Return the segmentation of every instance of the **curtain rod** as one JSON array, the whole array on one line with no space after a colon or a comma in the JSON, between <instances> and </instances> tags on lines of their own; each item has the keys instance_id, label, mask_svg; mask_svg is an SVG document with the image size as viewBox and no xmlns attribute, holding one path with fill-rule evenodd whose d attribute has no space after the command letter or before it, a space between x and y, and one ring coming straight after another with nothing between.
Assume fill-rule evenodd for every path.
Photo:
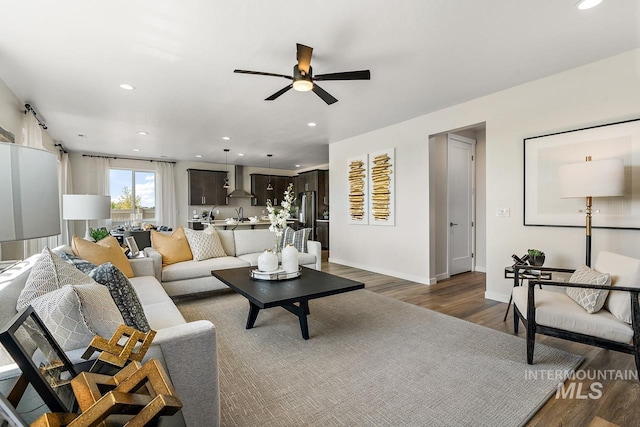
<instances>
[{"instance_id":1,"label":"curtain rod","mask_svg":"<svg viewBox=\"0 0 640 427\"><path fill-rule=\"evenodd\" d=\"M86 157L100 158L111 159L121 159L125 160L146 161L152 162L165 163L176 164L176 162L174 161L167 161L151 159L144 159L136 158L122 157L110 156L94 155L84 154L81 156Z\"/></svg>"},{"instance_id":2,"label":"curtain rod","mask_svg":"<svg viewBox=\"0 0 640 427\"><path fill-rule=\"evenodd\" d=\"M63 143L54 143L54 146L57 147L58 147L59 151L63 153L68 154L67 150L66 150L62 144Z\"/></svg>"},{"instance_id":3,"label":"curtain rod","mask_svg":"<svg viewBox=\"0 0 640 427\"><path fill-rule=\"evenodd\" d=\"M37 113L33 107L29 104L28 103L24 105L26 109L25 114L29 113L27 112L32 112L33 116L34 116L38 123L43 129L47 129L48 128L46 124L39 118Z\"/></svg>"}]
</instances>

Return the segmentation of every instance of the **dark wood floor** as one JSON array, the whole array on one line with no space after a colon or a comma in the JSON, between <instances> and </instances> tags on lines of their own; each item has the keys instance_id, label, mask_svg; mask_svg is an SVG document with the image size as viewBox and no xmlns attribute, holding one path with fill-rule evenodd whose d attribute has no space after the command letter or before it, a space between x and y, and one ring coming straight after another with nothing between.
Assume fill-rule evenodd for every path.
<instances>
[{"instance_id":1,"label":"dark wood floor","mask_svg":"<svg viewBox=\"0 0 640 427\"><path fill-rule=\"evenodd\" d=\"M344 277L363 282L368 290L465 320L506 333L512 334L513 319L511 310L505 323L503 318L507 305L484 298L485 286L485 273L467 273L458 275L432 286L423 285L405 280L327 262L327 256L325 251L322 268L324 271ZM640 426L640 382L631 380L607 379L595 381L602 383L602 396L598 399L559 398L553 397L543 406L527 425L539 427L544 426L588 426L607 421L621 427L628 426ZM636 372L632 356L553 338L538 335L536 341L584 356L586 360L580 369L588 372L618 370ZM575 387L582 387L582 395L588 394L592 381L587 380L577 381ZM524 337L524 329L521 325L519 336ZM522 386L526 386L524 378ZM526 356L523 352L523 361Z\"/></svg>"}]
</instances>

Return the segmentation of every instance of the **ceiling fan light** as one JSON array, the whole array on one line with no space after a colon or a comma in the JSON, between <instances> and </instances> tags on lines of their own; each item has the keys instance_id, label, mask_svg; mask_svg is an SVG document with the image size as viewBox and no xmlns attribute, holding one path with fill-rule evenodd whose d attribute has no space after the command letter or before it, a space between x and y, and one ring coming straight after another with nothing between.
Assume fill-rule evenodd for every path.
<instances>
[{"instance_id":1,"label":"ceiling fan light","mask_svg":"<svg viewBox=\"0 0 640 427\"><path fill-rule=\"evenodd\" d=\"M293 82L293 88L294 90L303 92L310 91L313 89L313 82L309 80L300 79Z\"/></svg>"},{"instance_id":2,"label":"ceiling fan light","mask_svg":"<svg viewBox=\"0 0 640 427\"><path fill-rule=\"evenodd\" d=\"M582 10L586 10L594 7L598 5L603 1L601 0L579 0L577 4L578 9Z\"/></svg>"}]
</instances>

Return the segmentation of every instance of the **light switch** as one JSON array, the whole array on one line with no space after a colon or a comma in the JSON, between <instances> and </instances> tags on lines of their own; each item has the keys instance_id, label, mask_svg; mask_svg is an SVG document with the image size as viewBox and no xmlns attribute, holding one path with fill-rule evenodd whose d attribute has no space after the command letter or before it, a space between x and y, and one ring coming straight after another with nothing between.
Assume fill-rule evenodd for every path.
<instances>
[{"instance_id":1,"label":"light switch","mask_svg":"<svg viewBox=\"0 0 640 427\"><path fill-rule=\"evenodd\" d=\"M497 208L496 211L496 216L499 217L510 217L510 208Z\"/></svg>"}]
</instances>

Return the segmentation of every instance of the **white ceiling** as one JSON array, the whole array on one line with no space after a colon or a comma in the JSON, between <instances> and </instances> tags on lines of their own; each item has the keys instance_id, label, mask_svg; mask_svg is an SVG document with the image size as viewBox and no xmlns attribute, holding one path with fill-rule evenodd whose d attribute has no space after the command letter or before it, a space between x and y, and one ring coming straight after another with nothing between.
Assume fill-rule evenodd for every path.
<instances>
[{"instance_id":1,"label":"white ceiling","mask_svg":"<svg viewBox=\"0 0 640 427\"><path fill-rule=\"evenodd\" d=\"M293 169L295 164L305 167L328 163L328 144L490 93L640 47L640 0L606 0L593 10L578 11L573 0L327 0L311 3L286 0L213 1L209 0L112 0L106 1L34 0L4 2L0 30L0 77L21 100L32 103L49 127L49 134L69 150L132 157L224 162L223 148L230 148L230 163L265 167L268 153L273 153L272 168ZM314 74L371 69L371 81L323 82L320 86L340 100L329 107L312 92L288 92L272 103L263 100L287 84L283 78L233 74L235 68L290 74L296 61L296 42L314 47L312 62ZM129 92L119 88L120 83L131 83L137 89ZM310 120L319 124L314 128L306 126ZM136 134L142 130L149 132L148 137Z\"/></svg>"}]
</instances>

